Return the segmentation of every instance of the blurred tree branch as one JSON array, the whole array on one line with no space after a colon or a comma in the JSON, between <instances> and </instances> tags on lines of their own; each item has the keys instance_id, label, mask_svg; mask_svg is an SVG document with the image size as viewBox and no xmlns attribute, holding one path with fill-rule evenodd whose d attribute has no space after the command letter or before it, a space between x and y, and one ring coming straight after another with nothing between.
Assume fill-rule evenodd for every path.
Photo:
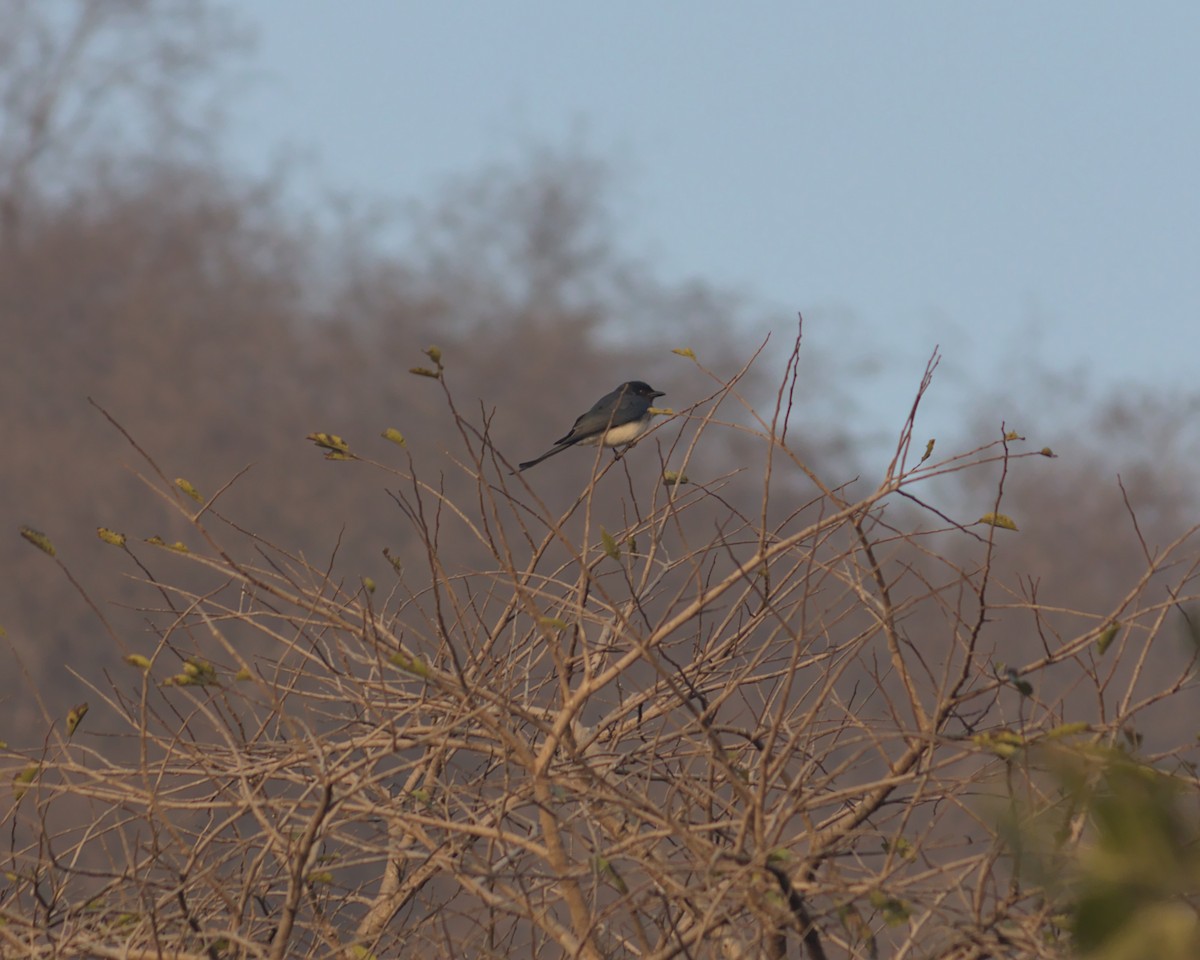
<instances>
[{"instance_id":1,"label":"blurred tree branch","mask_svg":"<svg viewBox=\"0 0 1200 960\"><path fill-rule=\"evenodd\" d=\"M9 0L4 8L4 29L0 33L0 240L12 245L19 237L22 221L33 201L66 190L82 173L78 164L143 154L164 158L184 146L211 146L216 116L214 110L218 67L249 42L246 34L235 22L229 10L212 3L193 0ZM211 84L212 95L200 95L205 84Z\"/></svg>"}]
</instances>

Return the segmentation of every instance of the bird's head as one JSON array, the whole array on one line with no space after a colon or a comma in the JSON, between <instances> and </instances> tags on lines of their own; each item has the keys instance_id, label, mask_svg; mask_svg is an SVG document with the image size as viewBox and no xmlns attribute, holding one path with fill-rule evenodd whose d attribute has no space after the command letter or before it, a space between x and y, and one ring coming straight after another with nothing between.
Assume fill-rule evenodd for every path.
<instances>
[{"instance_id":1,"label":"bird's head","mask_svg":"<svg viewBox=\"0 0 1200 960\"><path fill-rule=\"evenodd\" d=\"M630 381L625 384L626 392L630 394L652 400L658 397L665 396L664 392L655 390L643 381Z\"/></svg>"}]
</instances>

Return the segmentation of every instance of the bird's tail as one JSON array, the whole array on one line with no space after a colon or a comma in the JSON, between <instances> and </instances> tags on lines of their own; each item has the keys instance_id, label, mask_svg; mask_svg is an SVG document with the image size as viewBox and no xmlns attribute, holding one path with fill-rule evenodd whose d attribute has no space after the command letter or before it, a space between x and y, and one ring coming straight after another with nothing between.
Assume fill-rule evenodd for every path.
<instances>
[{"instance_id":1,"label":"bird's tail","mask_svg":"<svg viewBox=\"0 0 1200 960\"><path fill-rule=\"evenodd\" d=\"M545 453L538 457L529 461L519 463L517 472L521 472L540 463L546 459L569 448L572 444L568 443L555 446Z\"/></svg>"}]
</instances>

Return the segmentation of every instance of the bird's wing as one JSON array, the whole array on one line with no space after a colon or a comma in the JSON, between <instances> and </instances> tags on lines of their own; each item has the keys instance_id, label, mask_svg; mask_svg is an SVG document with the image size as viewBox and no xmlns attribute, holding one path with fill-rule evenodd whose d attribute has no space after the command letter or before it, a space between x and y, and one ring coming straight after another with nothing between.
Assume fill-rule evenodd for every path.
<instances>
[{"instance_id":1,"label":"bird's wing","mask_svg":"<svg viewBox=\"0 0 1200 960\"><path fill-rule=\"evenodd\" d=\"M572 443L581 440L605 430L609 425L616 404L621 395L621 388L617 388L597 401L591 409L579 416L568 433L562 438L555 444Z\"/></svg>"}]
</instances>

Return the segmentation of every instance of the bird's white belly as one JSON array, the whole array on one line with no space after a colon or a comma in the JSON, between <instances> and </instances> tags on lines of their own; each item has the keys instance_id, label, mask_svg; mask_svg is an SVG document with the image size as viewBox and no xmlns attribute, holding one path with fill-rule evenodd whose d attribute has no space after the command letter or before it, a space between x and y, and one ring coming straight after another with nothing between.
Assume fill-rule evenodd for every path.
<instances>
[{"instance_id":1,"label":"bird's white belly","mask_svg":"<svg viewBox=\"0 0 1200 960\"><path fill-rule=\"evenodd\" d=\"M646 430L650 423L650 418L619 425L608 430L603 434L581 442L592 445L600 443L604 446L611 447L624 445L632 442Z\"/></svg>"}]
</instances>

